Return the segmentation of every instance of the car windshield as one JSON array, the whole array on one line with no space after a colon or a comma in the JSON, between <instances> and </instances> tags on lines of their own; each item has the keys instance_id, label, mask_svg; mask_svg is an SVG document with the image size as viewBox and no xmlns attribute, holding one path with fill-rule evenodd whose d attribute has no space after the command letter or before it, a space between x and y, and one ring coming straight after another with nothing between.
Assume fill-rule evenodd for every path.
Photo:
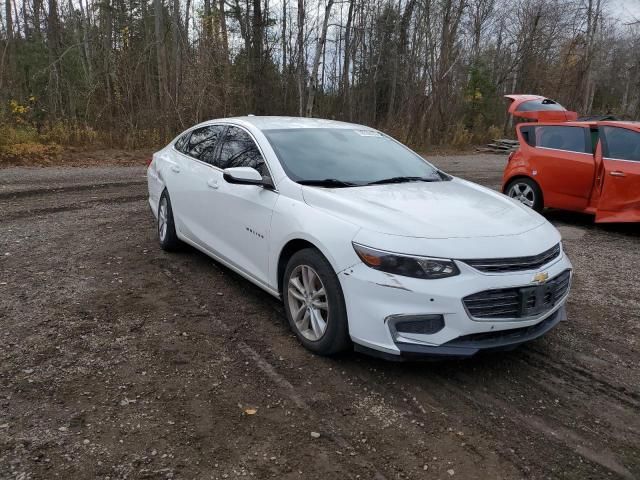
<instances>
[{"instance_id":1,"label":"car windshield","mask_svg":"<svg viewBox=\"0 0 640 480\"><path fill-rule=\"evenodd\" d=\"M290 178L298 183L334 187L346 187L385 183L396 183L416 181L441 181L449 178L419 156L407 148L377 131L366 129L320 128L298 128L296 129L273 129L263 131L275 151L285 171Z\"/></svg>"}]
</instances>

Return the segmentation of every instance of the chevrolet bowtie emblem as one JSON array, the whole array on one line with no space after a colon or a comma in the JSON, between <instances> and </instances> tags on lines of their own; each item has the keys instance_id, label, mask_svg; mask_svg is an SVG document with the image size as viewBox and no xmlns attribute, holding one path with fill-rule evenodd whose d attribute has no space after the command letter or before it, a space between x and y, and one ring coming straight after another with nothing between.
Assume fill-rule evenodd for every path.
<instances>
[{"instance_id":1,"label":"chevrolet bowtie emblem","mask_svg":"<svg viewBox=\"0 0 640 480\"><path fill-rule=\"evenodd\" d=\"M546 272L540 272L542 273L537 273L533 278L533 282L536 283L542 284L542 283L546 282L549 277L548 273Z\"/></svg>"}]
</instances>

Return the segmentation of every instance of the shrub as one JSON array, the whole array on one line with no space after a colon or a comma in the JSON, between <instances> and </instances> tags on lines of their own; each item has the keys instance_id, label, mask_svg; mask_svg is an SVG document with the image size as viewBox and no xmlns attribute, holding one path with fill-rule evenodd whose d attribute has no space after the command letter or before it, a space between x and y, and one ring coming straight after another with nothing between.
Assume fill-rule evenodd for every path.
<instances>
[{"instance_id":1,"label":"shrub","mask_svg":"<svg viewBox=\"0 0 640 480\"><path fill-rule=\"evenodd\" d=\"M463 148L468 146L472 143L473 135L463 124L459 122L454 127L452 131L451 138L451 143L453 147Z\"/></svg>"},{"instance_id":2,"label":"shrub","mask_svg":"<svg viewBox=\"0 0 640 480\"><path fill-rule=\"evenodd\" d=\"M504 136L503 129L498 127L494 125L492 125L488 128L487 133L487 140L491 140L498 139L502 138Z\"/></svg>"}]
</instances>

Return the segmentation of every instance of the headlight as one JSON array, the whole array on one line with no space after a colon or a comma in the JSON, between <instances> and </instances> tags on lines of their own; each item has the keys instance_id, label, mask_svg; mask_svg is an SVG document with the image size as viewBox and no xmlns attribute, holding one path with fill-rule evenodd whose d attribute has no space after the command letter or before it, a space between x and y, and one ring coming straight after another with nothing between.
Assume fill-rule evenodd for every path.
<instances>
[{"instance_id":1,"label":"headlight","mask_svg":"<svg viewBox=\"0 0 640 480\"><path fill-rule=\"evenodd\" d=\"M459 274L460 272L453 260L435 258L421 257L405 255L383 251L364 246L353 242L353 247L360 258L366 265L374 269L390 273L409 277L425 279L436 279L454 276Z\"/></svg>"}]
</instances>

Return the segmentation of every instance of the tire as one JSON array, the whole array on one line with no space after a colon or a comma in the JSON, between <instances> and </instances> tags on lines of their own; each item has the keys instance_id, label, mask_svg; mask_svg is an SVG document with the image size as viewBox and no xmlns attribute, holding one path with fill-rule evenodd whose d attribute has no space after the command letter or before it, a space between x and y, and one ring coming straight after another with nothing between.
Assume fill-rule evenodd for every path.
<instances>
[{"instance_id":1,"label":"tire","mask_svg":"<svg viewBox=\"0 0 640 480\"><path fill-rule=\"evenodd\" d=\"M177 236L175 226L170 198L167 190L165 189L162 194L159 203L158 209L157 228L160 246L164 251L174 251L178 249L180 245L180 241Z\"/></svg>"},{"instance_id":2,"label":"tire","mask_svg":"<svg viewBox=\"0 0 640 480\"><path fill-rule=\"evenodd\" d=\"M307 349L319 355L333 355L349 349L351 345L348 329L348 321L343 293L337 276L332 267L323 255L315 249L307 248L297 252L290 258L284 274L282 291L286 315L292 330ZM324 321L324 330L321 329Z\"/></svg>"},{"instance_id":3,"label":"tire","mask_svg":"<svg viewBox=\"0 0 640 480\"><path fill-rule=\"evenodd\" d=\"M533 179L522 177L510 181L506 187L504 192L506 195L519 201L530 208L538 212L542 211L544 207L543 196L542 191L539 186Z\"/></svg>"}]
</instances>

